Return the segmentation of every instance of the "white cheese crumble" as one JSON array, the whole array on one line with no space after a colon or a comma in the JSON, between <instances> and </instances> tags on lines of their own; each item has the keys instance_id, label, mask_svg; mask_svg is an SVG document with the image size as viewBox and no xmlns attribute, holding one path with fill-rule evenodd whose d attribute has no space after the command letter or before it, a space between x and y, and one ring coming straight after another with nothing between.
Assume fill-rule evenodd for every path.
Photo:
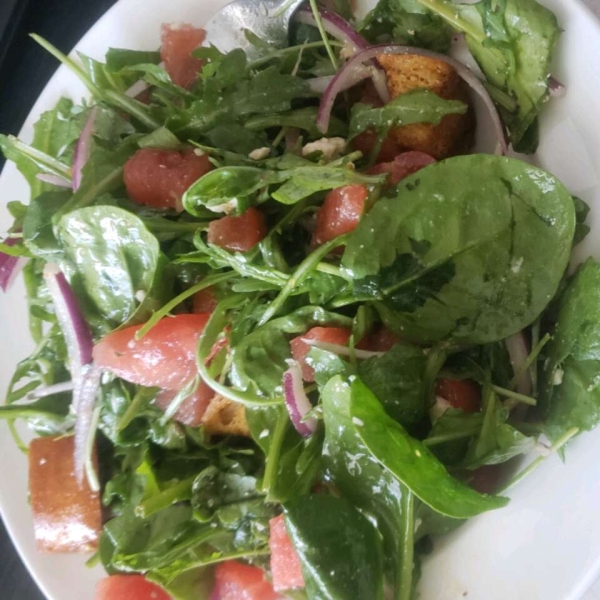
<instances>
[{"instance_id":1,"label":"white cheese crumble","mask_svg":"<svg viewBox=\"0 0 600 600\"><path fill-rule=\"evenodd\" d=\"M305 156L309 155L315 152L321 152L324 158L328 160L331 160L338 157L343 152L346 147L346 140L339 137L333 138L323 138L320 140L306 144L302 150L302 155Z\"/></svg>"},{"instance_id":2,"label":"white cheese crumble","mask_svg":"<svg viewBox=\"0 0 600 600\"><path fill-rule=\"evenodd\" d=\"M238 199L234 199L222 204L211 206L205 206L211 211L217 213L224 213L228 215L236 210L238 205Z\"/></svg>"},{"instance_id":3,"label":"white cheese crumble","mask_svg":"<svg viewBox=\"0 0 600 600\"><path fill-rule=\"evenodd\" d=\"M254 150L249 154L249 158L256 161L262 160L267 158L270 154L270 149L267 147L263 147Z\"/></svg>"}]
</instances>

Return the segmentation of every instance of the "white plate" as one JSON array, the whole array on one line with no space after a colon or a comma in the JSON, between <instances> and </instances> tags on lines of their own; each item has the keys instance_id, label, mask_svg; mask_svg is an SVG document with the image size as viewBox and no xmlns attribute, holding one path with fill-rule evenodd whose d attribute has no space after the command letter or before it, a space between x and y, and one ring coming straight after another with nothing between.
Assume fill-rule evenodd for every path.
<instances>
[{"instance_id":1,"label":"white plate","mask_svg":"<svg viewBox=\"0 0 600 600\"><path fill-rule=\"evenodd\" d=\"M436 551L424 563L421 600L577 600L594 580L600 568L600 519L597 512L600 493L600 430L580 437L569 449L565 468L555 456L513 491L510 507L481 516L436 545ZM600 92L600 28L592 14L575 0L543 0L556 13L565 32L559 45L554 74L568 86L566 98L553 101L543 114L538 162L562 179L576 193L593 206L589 221L593 231L578 251L581 257L593 254L600 259L600 120L596 114ZM51 600L87 600L93 598L94 583L101 575L101 569L86 570L82 556L43 555L36 553L27 495L27 463L4 426L0 424L0 455L3 459L0 481L0 510L12 538L37 582ZM91 29L76 48L100 60L109 46L154 50L159 44L160 22L184 21L202 25L226 0L121 0ZM4 394L15 363L33 349L28 334L23 284L18 282L8 294L0 296L0 395ZM32 138L32 126L41 112L52 107L62 94L77 100L85 93L77 79L61 66L37 101L20 134L26 142ZM10 163L0 177L3 200L28 200L28 186ZM4 204L0 208L0 232L10 223Z\"/></svg>"}]
</instances>

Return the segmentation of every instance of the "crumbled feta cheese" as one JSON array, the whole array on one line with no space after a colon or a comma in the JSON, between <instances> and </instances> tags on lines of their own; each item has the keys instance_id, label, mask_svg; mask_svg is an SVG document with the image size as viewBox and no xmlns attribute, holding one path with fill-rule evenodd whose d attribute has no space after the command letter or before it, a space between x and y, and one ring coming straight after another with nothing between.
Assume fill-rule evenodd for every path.
<instances>
[{"instance_id":1,"label":"crumbled feta cheese","mask_svg":"<svg viewBox=\"0 0 600 600\"><path fill-rule=\"evenodd\" d=\"M254 150L249 154L249 158L256 161L262 160L266 158L270 155L270 149L267 147L263 147Z\"/></svg>"},{"instance_id":2,"label":"crumbled feta cheese","mask_svg":"<svg viewBox=\"0 0 600 600\"><path fill-rule=\"evenodd\" d=\"M364 426L364 422L360 419L356 417L353 417L352 420L353 424L360 427Z\"/></svg>"},{"instance_id":3,"label":"crumbled feta cheese","mask_svg":"<svg viewBox=\"0 0 600 600\"><path fill-rule=\"evenodd\" d=\"M263 429L260 433L258 437L260 438L258 439L263 439L269 436L269 430L267 429Z\"/></svg>"},{"instance_id":4,"label":"crumbled feta cheese","mask_svg":"<svg viewBox=\"0 0 600 600\"><path fill-rule=\"evenodd\" d=\"M429 413L432 423L435 423L450 407L451 409L451 404L444 398L440 396L436 396L435 400L435 404L429 409Z\"/></svg>"},{"instance_id":5,"label":"crumbled feta cheese","mask_svg":"<svg viewBox=\"0 0 600 600\"><path fill-rule=\"evenodd\" d=\"M340 54L340 58L347 60L353 57L356 53L355 49L349 45L347 44L341 49Z\"/></svg>"},{"instance_id":6,"label":"crumbled feta cheese","mask_svg":"<svg viewBox=\"0 0 600 600\"><path fill-rule=\"evenodd\" d=\"M205 206L211 211L217 213L224 213L228 215L233 212L237 209L238 201L237 199L234 199L222 204L211 206Z\"/></svg>"},{"instance_id":7,"label":"crumbled feta cheese","mask_svg":"<svg viewBox=\"0 0 600 600\"><path fill-rule=\"evenodd\" d=\"M552 379L552 383L554 386L558 386L562 384L564 374L564 370L557 367L554 371Z\"/></svg>"},{"instance_id":8,"label":"crumbled feta cheese","mask_svg":"<svg viewBox=\"0 0 600 600\"><path fill-rule=\"evenodd\" d=\"M138 290L135 294L135 298L138 302L143 303L146 297L146 293L142 290Z\"/></svg>"},{"instance_id":9,"label":"crumbled feta cheese","mask_svg":"<svg viewBox=\"0 0 600 600\"><path fill-rule=\"evenodd\" d=\"M195 148L193 151L193 152L195 155L200 157L205 155L205 153L202 149L198 148Z\"/></svg>"},{"instance_id":10,"label":"crumbled feta cheese","mask_svg":"<svg viewBox=\"0 0 600 600\"><path fill-rule=\"evenodd\" d=\"M336 137L334 138L323 138L320 140L306 144L302 150L302 155L305 156L309 155L315 152L321 152L324 158L331 160L338 157L343 152L346 147L346 141L342 138Z\"/></svg>"}]
</instances>

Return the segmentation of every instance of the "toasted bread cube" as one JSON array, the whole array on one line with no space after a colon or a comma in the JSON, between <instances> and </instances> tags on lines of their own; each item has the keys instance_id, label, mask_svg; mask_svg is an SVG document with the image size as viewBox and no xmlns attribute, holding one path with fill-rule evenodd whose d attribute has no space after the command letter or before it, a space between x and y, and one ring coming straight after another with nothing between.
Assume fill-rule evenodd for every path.
<instances>
[{"instance_id":1,"label":"toasted bread cube","mask_svg":"<svg viewBox=\"0 0 600 600\"><path fill-rule=\"evenodd\" d=\"M89 552L96 549L102 526L101 504L99 494L92 492L86 479L79 484L74 473L74 436L36 438L31 443L29 449L29 485L37 549L44 552ZM95 455L94 460L98 469Z\"/></svg>"},{"instance_id":2,"label":"toasted bread cube","mask_svg":"<svg viewBox=\"0 0 600 600\"><path fill-rule=\"evenodd\" d=\"M388 86L393 99L407 92L421 88L429 89L443 99L460 100L470 105L468 86L458 75L454 68L443 61L411 54L403 55L386 55L378 55L378 60L387 73ZM472 144L475 123L472 108L465 115L446 115L438 125L428 124L414 124L393 129L390 136L402 150L417 150L430 155L439 160L451 156L467 152Z\"/></svg>"},{"instance_id":3,"label":"toasted bread cube","mask_svg":"<svg viewBox=\"0 0 600 600\"><path fill-rule=\"evenodd\" d=\"M203 424L206 432L212 435L235 435L247 437L251 437L245 413L245 407L241 404L216 395L210 403L202 419Z\"/></svg>"}]
</instances>

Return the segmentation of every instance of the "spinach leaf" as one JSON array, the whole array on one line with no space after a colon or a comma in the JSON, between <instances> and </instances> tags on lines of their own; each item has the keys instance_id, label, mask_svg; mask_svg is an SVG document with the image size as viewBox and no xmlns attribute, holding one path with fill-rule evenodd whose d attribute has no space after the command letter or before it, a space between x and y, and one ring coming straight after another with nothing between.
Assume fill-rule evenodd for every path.
<instances>
[{"instance_id":1,"label":"spinach leaf","mask_svg":"<svg viewBox=\"0 0 600 600\"><path fill-rule=\"evenodd\" d=\"M160 52L156 51L141 51L118 48L109 48L105 57L106 67L109 72L117 72L127 67L146 63L157 64L161 62Z\"/></svg>"},{"instance_id":2,"label":"spinach leaf","mask_svg":"<svg viewBox=\"0 0 600 600\"><path fill-rule=\"evenodd\" d=\"M128 211L108 206L99 206L80 209L70 213L61 219L56 227L56 234L64 254L64 263L70 282L81 302L82 309L88 322L97 333L105 333L137 318L142 320L147 316L147 312L156 302L156 295L161 296L168 288L167 282L162 279L162 261L158 241L146 228L140 219Z\"/></svg>"},{"instance_id":3,"label":"spinach leaf","mask_svg":"<svg viewBox=\"0 0 600 600\"><path fill-rule=\"evenodd\" d=\"M395 43L425 48L445 53L449 50L453 31L451 27L439 16L429 11L417 0L380 0L374 9L369 13L361 27L361 33L370 41L374 43Z\"/></svg>"},{"instance_id":4,"label":"spinach leaf","mask_svg":"<svg viewBox=\"0 0 600 600\"><path fill-rule=\"evenodd\" d=\"M380 538L377 531L370 521L347 500L325 495L311 495L285 505L285 522L295 548L299 555L305 576L307 588L316 592L313 596L330 600L352 600L356 598L366 598L378 600L383 598L383 555Z\"/></svg>"},{"instance_id":5,"label":"spinach leaf","mask_svg":"<svg viewBox=\"0 0 600 600\"><path fill-rule=\"evenodd\" d=\"M23 222L23 238L28 248L33 254L50 262L60 260L62 252L54 233L52 222L52 217L68 200L71 196L71 192L61 191L45 192L32 200Z\"/></svg>"},{"instance_id":6,"label":"spinach leaf","mask_svg":"<svg viewBox=\"0 0 600 600\"><path fill-rule=\"evenodd\" d=\"M438 512L454 518L470 518L488 510L500 508L508 503L508 499L504 498L480 494L462 484L451 476L425 445L408 435L402 426L388 416L375 396L360 380L356 379L351 385L351 413L356 432L371 455L414 493L423 502Z\"/></svg>"},{"instance_id":7,"label":"spinach leaf","mask_svg":"<svg viewBox=\"0 0 600 600\"><path fill-rule=\"evenodd\" d=\"M503 339L527 326L536 319L555 293L568 262L574 233L575 217L571 196L559 181L545 172L517 160L488 155L472 155L449 159L426 168L404 180L369 212L349 238L341 265L354 277L354 294L372 296L386 326L407 338L422 342L446 339L465 344L481 344Z\"/></svg>"},{"instance_id":8,"label":"spinach leaf","mask_svg":"<svg viewBox=\"0 0 600 600\"><path fill-rule=\"evenodd\" d=\"M66 98L61 98L53 109L44 112L34 126L34 135L32 143L28 146L10 136L0 136L0 149L8 160L12 160L27 180L31 190L31 197L35 198L44 190L55 189L36 178L39 173L50 173L62 176L70 180L69 171L71 163L73 147L80 134L86 114L84 110L73 105L72 101ZM36 155L35 151L39 151L40 155Z\"/></svg>"},{"instance_id":9,"label":"spinach leaf","mask_svg":"<svg viewBox=\"0 0 600 600\"><path fill-rule=\"evenodd\" d=\"M394 127L417 123L428 123L439 124L444 117L451 114L464 114L468 108L465 103L455 100L444 100L432 91L425 89L417 89L401 95L391 101L381 108L375 108L371 106L359 103L353 106L351 116L349 137L353 138L366 130L374 128L378 133L383 133Z\"/></svg>"},{"instance_id":10,"label":"spinach leaf","mask_svg":"<svg viewBox=\"0 0 600 600\"><path fill-rule=\"evenodd\" d=\"M283 204L295 204L316 193L355 183L367 185L376 185L383 181L381 177L364 175L346 168L310 166L278 171L246 166L231 166L216 169L208 173L196 182L187 190L182 199L185 209L190 213L197 216L203 216L202 207L210 208L234 201L238 213L244 212L247 207L255 203L255 196L262 190L273 185L282 185L270 194L272 198Z\"/></svg>"},{"instance_id":11,"label":"spinach leaf","mask_svg":"<svg viewBox=\"0 0 600 600\"><path fill-rule=\"evenodd\" d=\"M545 430L549 438L554 441L572 427L577 427L583 430L592 430L600 421L600 304L597 297L600 286L600 263L589 258L571 279L560 299L558 317L552 340L548 345L542 376L540 408L547 415Z\"/></svg>"},{"instance_id":12,"label":"spinach leaf","mask_svg":"<svg viewBox=\"0 0 600 600\"><path fill-rule=\"evenodd\" d=\"M424 418L427 408L427 398L423 387L427 362L427 356L421 348L404 344L397 344L388 352L381 357L374 357L360 362L358 366L358 374L362 380L381 401L387 413L405 427L409 428L416 425Z\"/></svg>"},{"instance_id":13,"label":"spinach leaf","mask_svg":"<svg viewBox=\"0 0 600 600\"><path fill-rule=\"evenodd\" d=\"M281 391L283 372L287 370L286 359L291 357L289 340L292 336L300 334L317 325L351 326L351 320L347 317L327 311L319 307L306 306L286 316L271 321L249 334L232 349L232 365L230 376L233 385L240 390L250 391L272 397Z\"/></svg>"},{"instance_id":14,"label":"spinach leaf","mask_svg":"<svg viewBox=\"0 0 600 600\"><path fill-rule=\"evenodd\" d=\"M529 131L548 96L548 78L552 53L560 32L556 17L553 13L533 0L481 0L474 4L455 4L442 0L417 0L423 5L458 29L464 32L470 50L490 83L507 93L516 102L516 109L510 111L500 106L501 113L510 131L510 136L513 146L518 146L525 135ZM530 143L529 150L534 150Z\"/></svg>"},{"instance_id":15,"label":"spinach leaf","mask_svg":"<svg viewBox=\"0 0 600 600\"><path fill-rule=\"evenodd\" d=\"M351 412L351 387L341 376L336 376L329 381L322 392L322 403L326 434L323 452L323 460L327 475L340 491L342 495L367 514L374 515L383 538L386 567L396 590L400 589L404 567L404 558L406 551L403 542L404 520L403 493L401 485L397 479L378 462L374 460L356 432L356 424L353 420Z\"/></svg>"}]
</instances>

